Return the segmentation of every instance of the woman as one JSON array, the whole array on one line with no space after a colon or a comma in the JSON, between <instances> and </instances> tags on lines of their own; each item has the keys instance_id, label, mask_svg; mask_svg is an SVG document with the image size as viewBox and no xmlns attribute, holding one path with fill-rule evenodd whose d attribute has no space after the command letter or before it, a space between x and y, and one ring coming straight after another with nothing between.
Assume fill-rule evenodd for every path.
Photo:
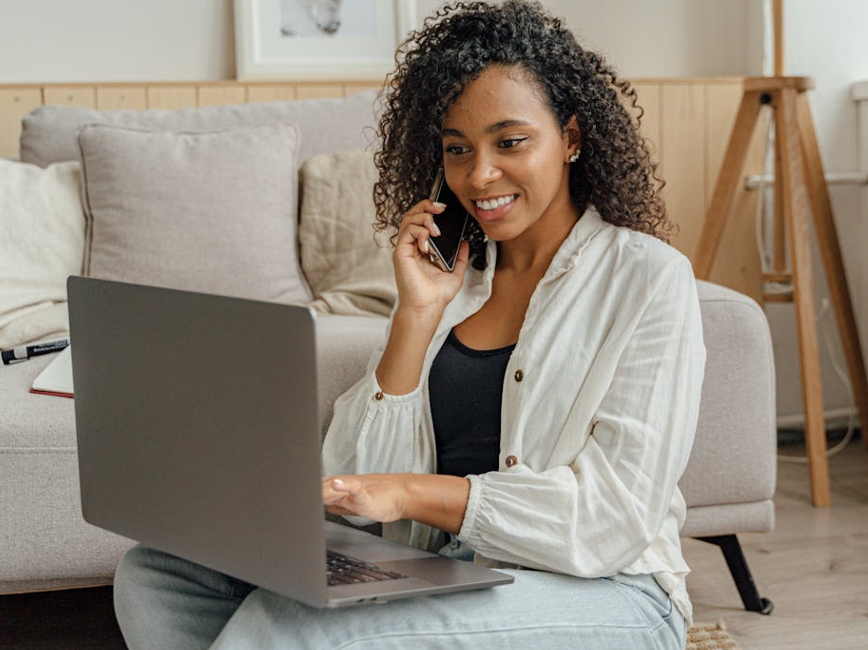
<instances>
[{"instance_id":1,"label":"woman","mask_svg":"<svg viewBox=\"0 0 868 650\"><path fill-rule=\"evenodd\" d=\"M678 534L686 509L676 484L686 465L695 430L705 357L695 285L689 261L664 242L670 228L647 149L623 103L635 103L635 93L596 55L581 48L565 27L535 4L508 2L499 7L477 2L441 10L405 43L380 125L382 148L375 158L381 177L374 190L379 226L396 228L393 258L399 297L384 348L373 355L368 374L339 400L324 446L323 502L332 513L384 523L384 536L501 568L514 574L515 584L479 592L429 597L343 611L320 611L149 549L135 548L122 562L116 582L116 608L130 647L206 647L223 648L589 647L594 648L683 648L691 613ZM463 243L452 274L429 262L429 238L437 235L436 217L444 207L424 199L441 165L450 188L473 217L471 244Z\"/></svg>"}]
</instances>

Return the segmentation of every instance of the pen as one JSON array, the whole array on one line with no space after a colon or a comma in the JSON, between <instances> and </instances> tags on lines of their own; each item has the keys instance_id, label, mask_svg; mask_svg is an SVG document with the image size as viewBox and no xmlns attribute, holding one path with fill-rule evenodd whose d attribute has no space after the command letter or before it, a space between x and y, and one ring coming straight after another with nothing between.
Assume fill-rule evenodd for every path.
<instances>
[{"instance_id":1,"label":"pen","mask_svg":"<svg viewBox=\"0 0 868 650\"><path fill-rule=\"evenodd\" d=\"M30 346L19 346L9 350L5 350L0 353L4 365L8 365L17 361L25 360L33 357L63 350L71 343L68 338L55 341L35 344Z\"/></svg>"}]
</instances>

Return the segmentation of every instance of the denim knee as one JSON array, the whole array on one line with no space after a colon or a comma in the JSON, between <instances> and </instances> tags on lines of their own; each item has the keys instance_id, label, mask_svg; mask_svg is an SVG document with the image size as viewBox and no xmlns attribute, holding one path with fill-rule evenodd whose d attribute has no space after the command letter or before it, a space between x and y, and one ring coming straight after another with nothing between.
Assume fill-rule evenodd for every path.
<instances>
[{"instance_id":1,"label":"denim knee","mask_svg":"<svg viewBox=\"0 0 868 650\"><path fill-rule=\"evenodd\" d=\"M158 550L139 545L127 552L119 564L115 578L114 601L117 620L128 646L133 650L155 650L208 648L248 594L253 590L253 586L197 564Z\"/></svg>"}]
</instances>

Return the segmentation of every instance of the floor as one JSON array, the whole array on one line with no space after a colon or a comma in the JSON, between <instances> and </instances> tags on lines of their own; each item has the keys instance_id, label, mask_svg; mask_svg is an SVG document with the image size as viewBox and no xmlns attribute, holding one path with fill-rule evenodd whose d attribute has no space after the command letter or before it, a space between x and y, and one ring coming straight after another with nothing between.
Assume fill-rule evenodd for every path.
<instances>
[{"instance_id":1,"label":"floor","mask_svg":"<svg viewBox=\"0 0 868 650\"><path fill-rule=\"evenodd\" d=\"M0 596L0 650L122 650L126 648L115 620L112 605L111 587L91 589L82 589L9 596Z\"/></svg>"},{"instance_id":2,"label":"floor","mask_svg":"<svg viewBox=\"0 0 868 650\"><path fill-rule=\"evenodd\" d=\"M820 509L811 507L807 465L779 462L776 498L776 530L770 533L738 535L761 595L773 601L774 609L770 616L745 612L732 580L725 580L727 570L719 548L694 540L684 540L684 554L693 571L687 582L695 609L695 620L707 622L723 621L732 636L747 650L868 650L868 451L861 440L855 440L829 461L832 496L832 507ZM804 447L788 446L780 450L781 454L804 454Z\"/></svg>"},{"instance_id":3,"label":"floor","mask_svg":"<svg viewBox=\"0 0 868 650\"><path fill-rule=\"evenodd\" d=\"M861 440L856 440L829 461L832 484L832 507L818 510L810 505L807 467L779 461L778 487L776 499L777 527L773 533L741 535L741 542L761 594L774 602L774 610L770 617L744 611L718 548L695 540L684 540L685 554L693 570L688 582L697 621L712 622L722 620L744 650L868 650L868 452ZM50 648L69 650L122 650L124 646L112 616L110 588L0 597L0 650L39 650ZM786 446L780 453L795 454L803 452L798 446Z\"/></svg>"}]
</instances>

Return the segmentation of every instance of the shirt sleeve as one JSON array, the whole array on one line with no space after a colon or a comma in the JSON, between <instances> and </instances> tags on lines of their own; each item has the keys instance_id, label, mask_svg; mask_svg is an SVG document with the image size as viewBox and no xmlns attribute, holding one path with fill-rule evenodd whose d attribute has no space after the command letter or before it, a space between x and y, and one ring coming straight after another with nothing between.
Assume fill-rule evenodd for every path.
<instances>
[{"instance_id":1,"label":"shirt sleeve","mask_svg":"<svg viewBox=\"0 0 868 650\"><path fill-rule=\"evenodd\" d=\"M539 473L520 463L504 471L470 477L471 490L459 538L490 559L585 577L610 576L631 565L656 539L675 499L678 481L687 463L697 423L705 360L699 304L692 269L687 258L679 257L664 268L616 364L611 384L596 411L590 437L568 466L558 466Z\"/></svg>"},{"instance_id":2,"label":"shirt sleeve","mask_svg":"<svg viewBox=\"0 0 868 650\"><path fill-rule=\"evenodd\" d=\"M425 415L423 389L421 384L408 394L397 396L386 394L378 384L375 371L383 352L381 348L373 353L364 377L336 400L333 417L325 437L322 450L324 475L379 473L427 472L431 470L427 466L432 453L419 433L422 428Z\"/></svg>"}]
</instances>

